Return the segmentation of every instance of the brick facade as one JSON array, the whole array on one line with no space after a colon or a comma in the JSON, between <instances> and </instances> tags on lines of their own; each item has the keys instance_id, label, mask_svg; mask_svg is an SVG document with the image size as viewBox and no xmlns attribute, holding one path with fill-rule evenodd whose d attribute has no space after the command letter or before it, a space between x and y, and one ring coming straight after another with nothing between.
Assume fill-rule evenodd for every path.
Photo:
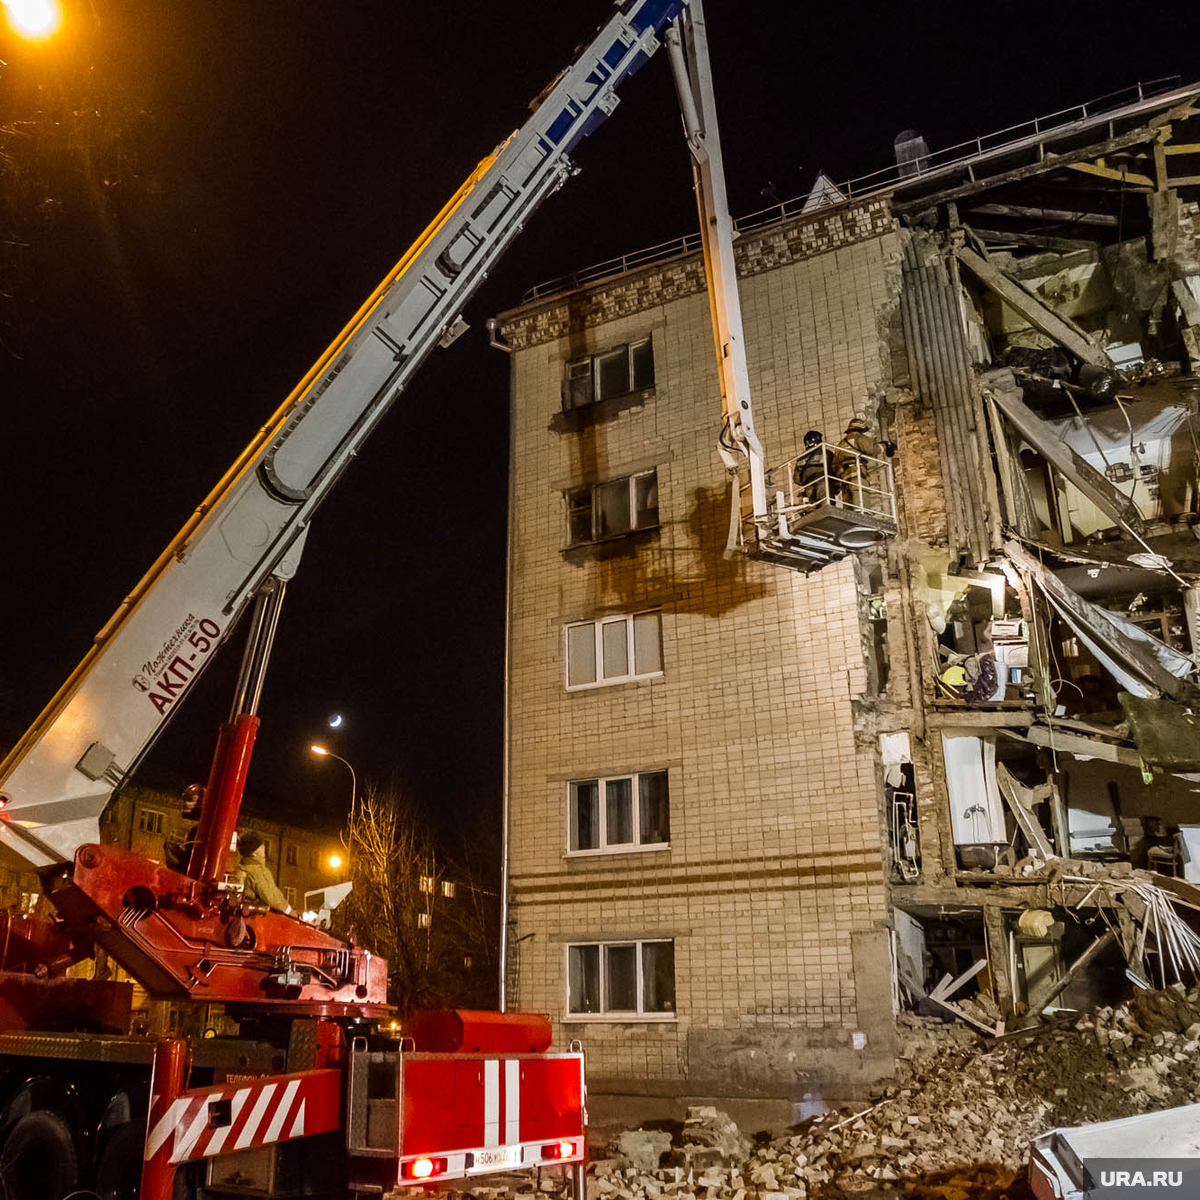
<instances>
[{"instance_id":1,"label":"brick facade","mask_svg":"<svg viewBox=\"0 0 1200 1200\"><path fill-rule=\"evenodd\" d=\"M559 1041L584 1039L594 1088L790 1098L848 1090L891 1068L891 990L876 754L869 742L855 744L855 703L867 684L855 562L846 560L809 577L723 553L729 517L728 485L715 448L720 406L702 267L693 257L509 313L503 330L512 347L514 548L511 560L511 1003L552 1013ZM897 245L885 200L824 212L737 242L755 420L772 462L791 457L814 426L836 441L855 410L874 410L890 385L889 339L899 280ZM566 970L569 943L669 937L675 944L675 1014L671 1020L568 1020ZM567 854L567 781L665 767L669 773L670 849L579 857ZM655 608L662 612L662 677L578 691L565 688L564 623ZM659 528L565 554L567 489L657 468ZM619 405L600 404L587 421L563 426L561 391L567 363L646 336L653 337L655 387Z\"/></svg>"}]
</instances>

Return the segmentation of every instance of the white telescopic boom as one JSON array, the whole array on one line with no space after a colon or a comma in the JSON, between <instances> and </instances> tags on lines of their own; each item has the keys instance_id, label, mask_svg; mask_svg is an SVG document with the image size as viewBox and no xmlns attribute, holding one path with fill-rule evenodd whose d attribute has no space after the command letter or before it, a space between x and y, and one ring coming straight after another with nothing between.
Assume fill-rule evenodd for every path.
<instances>
[{"instance_id":1,"label":"white telescopic boom","mask_svg":"<svg viewBox=\"0 0 1200 1200\"><path fill-rule=\"evenodd\" d=\"M712 322L721 385L724 422L722 441L726 449L735 448L747 457L755 515L766 515L767 505L763 452L755 431L733 245L733 224L728 205L702 1L689 0L665 35L692 164Z\"/></svg>"},{"instance_id":2,"label":"white telescopic boom","mask_svg":"<svg viewBox=\"0 0 1200 1200\"><path fill-rule=\"evenodd\" d=\"M430 352L456 326L463 306L535 210L571 174L570 150L616 108L618 86L658 49L660 30L680 13L680 0L630 0L612 15L570 67L555 81L530 119L478 166L267 423L104 627L86 657L0 766L0 851L19 867L37 868L70 858L81 844L98 840L98 819L114 789L126 779L188 692L261 584L272 575L286 580L296 568L307 526L320 502Z\"/></svg>"}]
</instances>

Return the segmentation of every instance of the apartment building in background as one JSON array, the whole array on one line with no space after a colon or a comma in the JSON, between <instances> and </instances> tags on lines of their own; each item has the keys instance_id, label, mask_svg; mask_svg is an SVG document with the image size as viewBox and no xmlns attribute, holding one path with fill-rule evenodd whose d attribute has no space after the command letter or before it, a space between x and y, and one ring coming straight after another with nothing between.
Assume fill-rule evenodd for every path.
<instances>
[{"instance_id":1,"label":"apartment building in background","mask_svg":"<svg viewBox=\"0 0 1200 1200\"><path fill-rule=\"evenodd\" d=\"M910 133L897 138L895 168L853 188L821 181L808 197L741 221L735 245L756 425L770 465L767 514L748 512L743 473L735 500L716 448L721 408L703 265L693 243L662 247L534 290L499 322L511 354L512 422L508 644L509 1006L550 1012L560 1039L585 1042L592 1090L655 1097L743 1097L796 1106L858 1092L893 1069L897 1011L936 1011L984 1027L1129 985L1126 976L1171 979L1147 913L1179 920L1174 901L1200 898L1200 755L1190 717L1200 608L1196 446L1200 323L1199 88L1143 89L940 153ZM821 434L825 482L802 483L808 432ZM868 427L865 442L843 437L856 416Z\"/></svg>"}]
</instances>

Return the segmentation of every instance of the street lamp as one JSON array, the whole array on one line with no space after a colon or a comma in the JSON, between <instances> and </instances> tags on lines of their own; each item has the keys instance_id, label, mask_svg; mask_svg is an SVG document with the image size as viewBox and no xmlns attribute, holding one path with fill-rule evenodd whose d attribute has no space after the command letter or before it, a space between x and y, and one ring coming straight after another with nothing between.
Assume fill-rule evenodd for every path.
<instances>
[{"instance_id":1,"label":"street lamp","mask_svg":"<svg viewBox=\"0 0 1200 1200\"><path fill-rule=\"evenodd\" d=\"M343 864L343 857L335 852L328 857L327 862L329 868L335 871L339 870Z\"/></svg>"},{"instance_id":2,"label":"street lamp","mask_svg":"<svg viewBox=\"0 0 1200 1200\"><path fill-rule=\"evenodd\" d=\"M335 759L345 765L350 772L352 783L350 814L351 828L355 813L356 803L356 775L352 766L345 758L330 751L324 746L320 744L312 744L309 751L320 757L327 757Z\"/></svg>"},{"instance_id":3,"label":"street lamp","mask_svg":"<svg viewBox=\"0 0 1200 1200\"><path fill-rule=\"evenodd\" d=\"M62 12L59 0L0 0L9 26L17 35L31 41L47 40L58 31L62 22Z\"/></svg>"}]
</instances>

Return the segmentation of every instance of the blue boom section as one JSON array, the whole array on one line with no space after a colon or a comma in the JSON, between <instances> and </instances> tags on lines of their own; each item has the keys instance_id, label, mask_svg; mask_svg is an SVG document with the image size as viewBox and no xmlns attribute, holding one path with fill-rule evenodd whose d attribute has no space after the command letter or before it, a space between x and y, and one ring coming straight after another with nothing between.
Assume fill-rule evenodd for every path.
<instances>
[{"instance_id":1,"label":"blue boom section","mask_svg":"<svg viewBox=\"0 0 1200 1200\"><path fill-rule=\"evenodd\" d=\"M637 72L649 59L649 54L640 50L630 58L629 51L633 42L620 37L600 54L586 80L598 90L606 84L617 87ZM631 0L620 8L633 33L640 37L651 31L655 36L687 6L679 0ZM569 104L558 113L547 134L554 145L568 152L583 138L591 134L607 118L608 112L595 110L576 126L580 111Z\"/></svg>"}]
</instances>

